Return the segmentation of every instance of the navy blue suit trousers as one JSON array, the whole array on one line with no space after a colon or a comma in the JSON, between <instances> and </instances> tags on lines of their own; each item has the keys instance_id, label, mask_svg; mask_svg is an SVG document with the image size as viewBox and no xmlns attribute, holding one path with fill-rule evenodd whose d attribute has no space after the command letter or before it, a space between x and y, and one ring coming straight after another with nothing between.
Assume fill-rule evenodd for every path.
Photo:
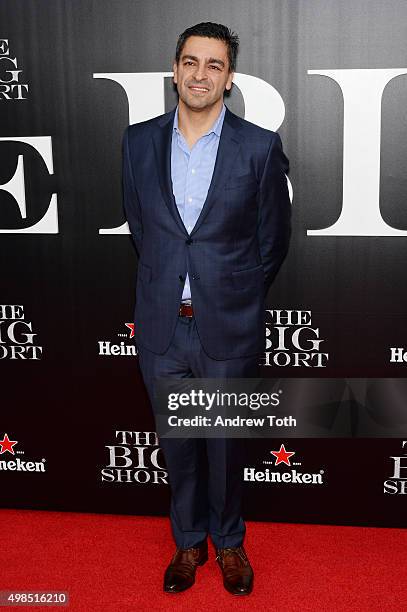
<instances>
[{"instance_id":1,"label":"navy blue suit trousers","mask_svg":"<svg viewBox=\"0 0 407 612\"><path fill-rule=\"evenodd\" d=\"M244 540L245 526L241 513L243 468L245 459L245 439L190 438L186 439L164 438L159 441L166 461L172 493L170 514L172 529L177 546L184 548L197 547L209 534L216 548L240 546ZM154 353L143 347L139 346L139 363L152 405L155 410L154 383L157 377L237 378L258 376L259 355L219 361L213 359L206 354L201 343L194 318L179 317L170 346L163 355Z\"/></svg>"}]
</instances>

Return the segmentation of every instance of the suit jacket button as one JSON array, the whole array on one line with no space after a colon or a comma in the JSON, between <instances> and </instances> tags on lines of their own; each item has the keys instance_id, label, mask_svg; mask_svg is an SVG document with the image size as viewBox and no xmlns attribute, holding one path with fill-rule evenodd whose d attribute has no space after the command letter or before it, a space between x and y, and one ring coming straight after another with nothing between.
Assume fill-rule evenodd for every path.
<instances>
[{"instance_id":1,"label":"suit jacket button","mask_svg":"<svg viewBox=\"0 0 407 612\"><path fill-rule=\"evenodd\" d=\"M186 241L187 246L188 245L191 245L193 242L194 241L190 238L189 237Z\"/></svg>"}]
</instances>

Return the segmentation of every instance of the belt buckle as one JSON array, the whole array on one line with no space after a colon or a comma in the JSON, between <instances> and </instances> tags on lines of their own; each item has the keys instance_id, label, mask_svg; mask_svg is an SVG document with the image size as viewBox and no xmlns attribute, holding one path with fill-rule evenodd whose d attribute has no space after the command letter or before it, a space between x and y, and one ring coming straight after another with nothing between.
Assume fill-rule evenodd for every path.
<instances>
[{"instance_id":1,"label":"belt buckle","mask_svg":"<svg viewBox=\"0 0 407 612\"><path fill-rule=\"evenodd\" d=\"M179 316L185 317L188 318L192 318L193 316L192 303L181 303L180 307L179 308ZM183 313L183 308L186 307L191 309L191 313L190 314L186 313Z\"/></svg>"}]
</instances>

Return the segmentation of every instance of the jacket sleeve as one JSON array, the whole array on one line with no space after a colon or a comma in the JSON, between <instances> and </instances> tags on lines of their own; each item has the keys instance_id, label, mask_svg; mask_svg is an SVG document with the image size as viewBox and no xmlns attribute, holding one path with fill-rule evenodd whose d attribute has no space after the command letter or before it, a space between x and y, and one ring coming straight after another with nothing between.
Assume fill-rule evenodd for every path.
<instances>
[{"instance_id":1,"label":"jacket sleeve","mask_svg":"<svg viewBox=\"0 0 407 612\"><path fill-rule=\"evenodd\" d=\"M124 132L122 149L123 159L122 179L123 181L123 200L125 215L130 228L133 240L135 244L138 255L140 255L142 246L143 231L141 209L139 200L135 185L131 162L129 146L129 127Z\"/></svg>"},{"instance_id":2,"label":"jacket sleeve","mask_svg":"<svg viewBox=\"0 0 407 612\"><path fill-rule=\"evenodd\" d=\"M264 295L265 297L288 251L291 232L291 204L288 191L287 180L285 175L288 171L289 165L288 159L283 152L280 136L275 133L270 145L260 183L258 198L258 221L257 230L261 259L265 275Z\"/></svg>"}]
</instances>

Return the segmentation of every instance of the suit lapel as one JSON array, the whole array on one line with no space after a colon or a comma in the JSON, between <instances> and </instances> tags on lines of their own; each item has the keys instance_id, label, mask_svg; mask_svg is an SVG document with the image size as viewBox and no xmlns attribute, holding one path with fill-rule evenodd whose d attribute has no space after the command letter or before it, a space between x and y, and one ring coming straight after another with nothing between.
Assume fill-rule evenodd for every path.
<instances>
[{"instance_id":1,"label":"suit lapel","mask_svg":"<svg viewBox=\"0 0 407 612\"><path fill-rule=\"evenodd\" d=\"M236 157L241 145L239 130L240 128L240 120L226 108L224 120L219 143L213 174L207 196L200 214L194 227L190 234L195 233L199 228L210 210L216 201L217 196L222 196L221 191L228 179L233 167Z\"/></svg>"},{"instance_id":2,"label":"suit lapel","mask_svg":"<svg viewBox=\"0 0 407 612\"><path fill-rule=\"evenodd\" d=\"M173 123L175 112L175 108L174 110L161 117L158 123L159 127L153 134L154 147L158 171L160 186L163 196L165 202L180 229L185 233L187 232L179 213L173 193L171 174L171 157L172 137Z\"/></svg>"},{"instance_id":3,"label":"suit lapel","mask_svg":"<svg viewBox=\"0 0 407 612\"><path fill-rule=\"evenodd\" d=\"M239 131L241 126L239 118L226 108L214 169L207 196L200 214L191 234L197 231L215 202L217 196L228 179L241 144L241 139ZM184 233L188 233L180 216L173 193L171 175L171 152L173 121L175 113L175 109L162 117L158 123L159 127L153 134L154 147L158 170L159 181L164 200L178 226Z\"/></svg>"}]
</instances>

